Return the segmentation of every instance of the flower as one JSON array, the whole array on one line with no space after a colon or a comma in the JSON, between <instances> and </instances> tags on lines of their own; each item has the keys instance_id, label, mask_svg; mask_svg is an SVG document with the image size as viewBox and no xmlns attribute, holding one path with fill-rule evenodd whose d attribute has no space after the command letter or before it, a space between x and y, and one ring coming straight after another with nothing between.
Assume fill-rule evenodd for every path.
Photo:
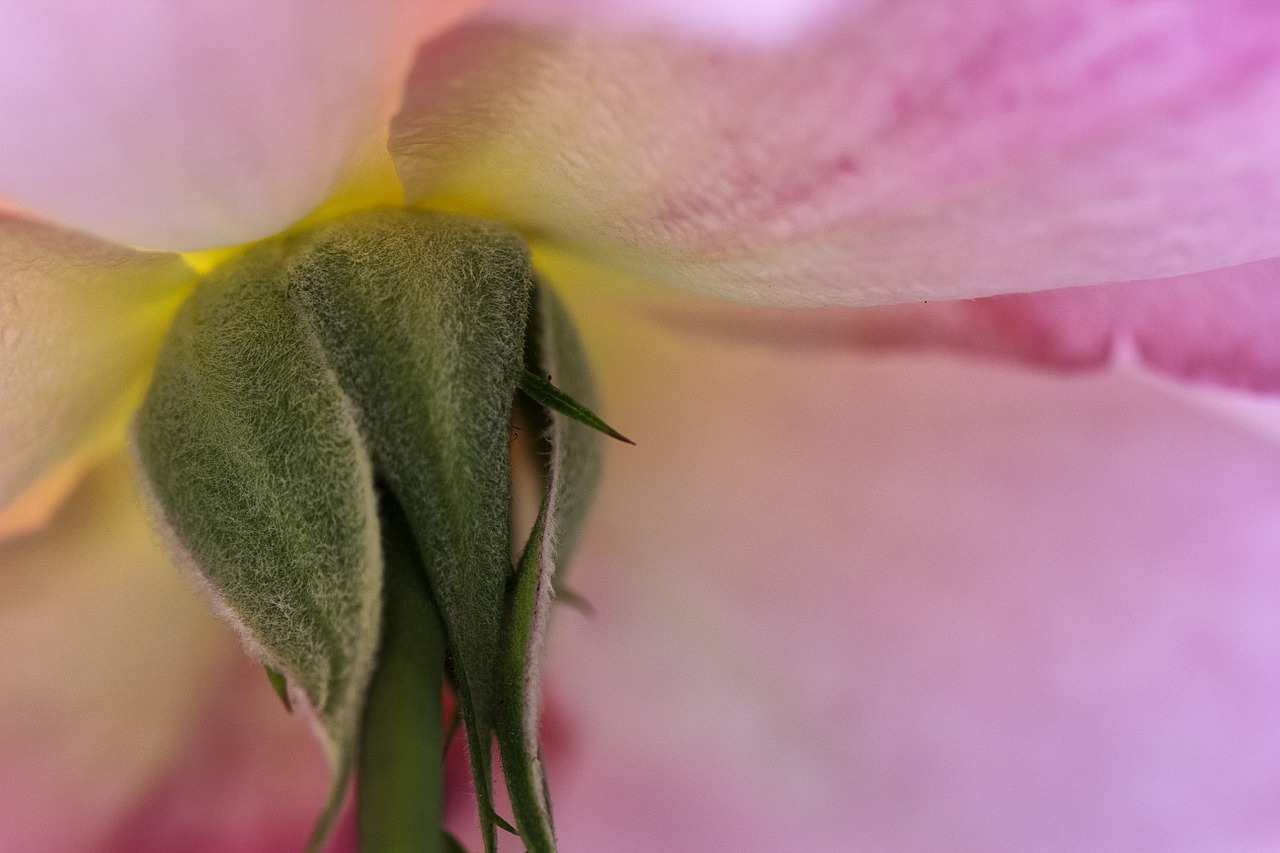
<instances>
[{"instance_id":1,"label":"flower","mask_svg":"<svg viewBox=\"0 0 1280 853\"><path fill-rule=\"evenodd\" d=\"M642 446L614 460L598 517L573 570L597 620L560 619L549 657L552 722L547 746L565 849L1132 849L1251 849L1275 843L1274 515L1277 487L1270 409L1250 398L1171 388L1171 376L1274 391L1269 288L1276 251L1276 14L1264 4L1190 2L990 3L956 12L921 3L806 4L778 30L779 5L763 3L723 40L709 10L681 37L679 6L650 2L638 31L624 3L609 4L591 26L564 24L580 7L511 3L414 48L465 9L388 4L136 5L0 7L1 192L17 214L0 225L0 358L3 524L30 531L3 544L6 665L0 719L9 783L0 792L0 836L17 849L279 849L304 836L324 784L317 758L228 657L228 639L165 567L113 455L159 337L194 276L178 259L123 249L204 250L245 243L290 227L332 194L331 211L386 199L377 155L365 147L393 111L389 150L410 203L492 215L522 230L585 323L612 408ZM1082 380L919 353L872 360L860 350L923 344L1108 370ZM819 311L736 309L650 289L643 281L772 305L928 304ZM393 93L412 63L402 105Z\"/></svg>"}]
</instances>

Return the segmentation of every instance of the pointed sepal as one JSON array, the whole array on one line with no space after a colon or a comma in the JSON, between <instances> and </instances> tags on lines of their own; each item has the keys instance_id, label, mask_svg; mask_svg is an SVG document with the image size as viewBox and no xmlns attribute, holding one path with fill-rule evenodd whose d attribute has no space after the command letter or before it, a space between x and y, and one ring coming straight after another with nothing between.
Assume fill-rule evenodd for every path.
<instances>
[{"instance_id":1,"label":"pointed sepal","mask_svg":"<svg viewBox=\"0 0 1280 853\"><path fill-rule=\"evenodd\" d=\"M547 382L559 401L570 400L572 410L545 403L536 413L542 429L538 439L544 464L544 490L539 512L508 593L498 736L507 788L521 835L530 853L551 853L556 849L550 803L539 750L538 723L541 654L550 614L555 576L571 553L599 479L602 462L600 419L578 400L587 400L594 407L596 395L586 356L568 313L550 288L542 285L537 290L529 350L534 365L524 375L536 379L543 374L557 377L565 392Z\"/></svg>"},{"instance_id":2,"label":"pointed sepal","mask_svg":"<svg viewBox=\"0 0 1280 853\"><path fill-rule=\"evenodd\" d=\"M356 744L363 699L374 660L381 609L382 560L371 466L351 405L281 284L288 248L279 242L257 246L206 279L179 312L160 354L149 391L134 423L133 438L146 489L178 556L264 664L297 685L316 712L335 773L335 790L315 840L321 844L341 800Z\"/></svg>"},{"instance_id":3,"label":"pointed sepal","mask_svg":"<svg viewBox=\"0 0 1280 853\"><path fill-rule=\"evenodd\" d=\"M512 573L510 535L511 490L509 434L512 406L523 361L525 327L532 277L526 245L513 233L486 221L406 210L377 210L319 226L294 242L288 287L343 388L356 407L375 465L405 514L444 626L463 711L487 850L494 850L490 761L499 671L499 640L507 580Z\"/></svg>"}]
</instances>

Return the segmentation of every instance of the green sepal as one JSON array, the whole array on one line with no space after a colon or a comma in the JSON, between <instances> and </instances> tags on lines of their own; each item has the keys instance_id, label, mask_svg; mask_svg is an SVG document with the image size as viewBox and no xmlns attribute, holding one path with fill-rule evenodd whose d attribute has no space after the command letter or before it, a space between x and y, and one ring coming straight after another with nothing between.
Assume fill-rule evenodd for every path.
<instances>
[{"instance_id":1,"label":"green sepal","mask_svg":"<svg viewBox=\"0 0 1280 853\"><path fill-rule=\"evenodd\" d=\"M383 550L385 562L384 615L378 659L367 696L358 761L358 828L361 853L439 853L448 849L443 829L443 786L442 695L445 659L443 631L420 566L406 520L392 499L384 495L382 517Z\"/></svg>"},{"instance_id":2,"label":"green sepal","mask_svg":"<svg viewBox=\"0 0 1280 853\"><path fill-rule=\"evenodd\" d=\"M177 548L267 667L273 685L286 701L294 684L316 709L335 770L333 790L310 847L319 851L342 805L361 737L372 762L388 743L401 743L415 715L430 715L428 692L395 676L393 688L369 683L381 635L384 672L404 674L400 598L435 605L466 730L485 850L496 851L491 766L492 739L497 738L517 824L529 851L554 851L550 809L537 746L538 665L557 569L567 561L599 475L601 454L594 389L573 325L552 292L543 286L530 306L533 279L520 238L490 223L401 209L361 213L254 247L210 276L183 309L167 340L135 429L135 442L149 490ZM545 491L538 519L517 565L511 566L509 424L521 376L532 398L545 465ZM414 749L439 753L387 788L371 787L361 808L397 810L396 798L423 796L436 802L442 759L436 668L418 673L436 685L435 713ZM392 850L408 837L436 849L449 842L422 815L365 843ZM383 595L384 557L374 479L386 485L386 504L403 510L405 534L387 530L386 576L407 593ZM416 565L420 588L406 587L400 563ZM537 379L554 375L561 388Z\"/></svg>"},{"instance_id":3,"label":"green sepal","mask_svg":"<svg viewBox=\"0 0 1280 853\"><path fill-rule=\"evenodd\" d=\"M558 490L556 497L554 556L557 582L561 579L571 559L601 479L604 462L604 444L597 428L553 409L544 411L542 439L547 469L546 493ZM536 375L551 375L563 390L589 410L601 410L601 403L588 357L572 317L552 287L540 281L536 293L536 310L529 334L532 341L526 351L527 369Z\"/></svg>"},{"instance_id":4,"label":"green sepal","mask_svg":"<svg viewBox=\"0 0 1280 853\"><path fill-rule=\"evenodd\" d=\"M322 225L294 240L287 287L357 411L377 469L406 515L444 627L462 705L486 851L494 851L491 750L499 673L499 640L507 578L511 575L509 423L522 361L532 275L526 247L517 236L492 223L407 210L378 210Z\"/></svg>"},{"instance_id":5,"label":"green sepal","mask_svg":"<svg viewBox=\"0 0 1280 853\"><path fill-rule=\"evenodd\" d=\"M544 492L537 519L519 561L517 574L509 588L503 650L503 673L497 735L509 797L522 838L529 853L551 853L556 850L551 811L538 743L539 669L557 570L567 562L597 485L602 465L601 439L595 425L549 405L538 412L542 428L540 439L544 456ZM553 291L546 285L538 287L529 356L538 372L556 375L572 395L595 404L595 390L583 349L570 318Z\"/></svg>"},{"instance_id":6,"label":"green sepal","mask_svg":"<svg viewBox=\"0 0 1280 853\"><path fill-rule=\"evenodd\" d=\"M133 439L145 490L178 556L264 664L297 684L317 713L335 775L334 791L312 846L321 847L340 803L353 758L364 694L374 659L381 605L382 561L371 467L350 403L280 284L289 253L282 242L259 244L203 281L178 314L159 355L151 385L135 421Z\"/></svg>"}]
</instances>

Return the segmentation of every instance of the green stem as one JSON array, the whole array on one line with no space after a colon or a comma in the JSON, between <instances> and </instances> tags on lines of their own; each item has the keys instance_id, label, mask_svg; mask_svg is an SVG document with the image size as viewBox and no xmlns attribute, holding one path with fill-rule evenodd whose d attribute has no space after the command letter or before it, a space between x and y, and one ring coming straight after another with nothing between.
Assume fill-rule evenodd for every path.
<instances>
[{"instance_id":1,"label":"green stem","mask_svg":"<svg viewBox=\"0 0 1280 853\"><path fill-rule=\"evenodd\" d=\"M443 794L442 691L445 647L441 623L418 562L412 539L400 507L384 495L381 514L384 558L384 609L381 645L366 704L358 763L358 818L360 853L435 853L448 850L442 826Z\"/></svg>"}]
</instances>

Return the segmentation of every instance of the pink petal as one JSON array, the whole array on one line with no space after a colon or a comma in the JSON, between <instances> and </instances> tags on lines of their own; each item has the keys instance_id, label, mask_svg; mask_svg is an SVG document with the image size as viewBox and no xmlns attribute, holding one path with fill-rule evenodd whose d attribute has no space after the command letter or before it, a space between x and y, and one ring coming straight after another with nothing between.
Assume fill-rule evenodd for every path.
<instances>
[{"instance_id":1,"label":"pink petal","mask_svg":"<svg viewBox=\"0 0 1280 853\"><path fill-rule=\"evenodd\" d=\"M370 0L275 0L269 3L60 0L49 4L2 3L0 11L0 194L37 213L127 244L185 250L241 243L278 232L318 204L382 133L410 52L419 41L453 21L474 0Z\"/></svg>"},{"instance_id":2,"label":"pink petal","mask_svg":"<svg viewBox=\"0 0 1280 853\"><path fill-rule=\"evenodd\" d=\"M0 449L0 508L74 451L83 450L92 458L121 441L123 426L144 390L145 382L165 329L193 282L193 275L177 256L135 252L61 229L0 216Z\"/></svg>"},{"instance_id":3,"label":"pink petal","mask_svg":"<svg viewBox=\"0 0 1280 853\"><path fill-rule=\"evenodd\" d=\"M910 0L862 4L808 40L785 47L751 49L584 30L550 32L488 26L468 26L431 43L420 55L393 132L392 151L411 199L496 215L538 236L657 281L744 300L790 304L899 302L1173 276L1280 255L1280 90L1280 7L1245 0L1081 3L1068 0L947 5Z\"/></svg>"},{"instance_id":4,"label":"pink petal","mask_svg":"<svg viewBox=\"0 0 1280 853\"><path fill-rule=\"evenodd\" d=\"M96 851L178 756L207 697L205 681L230 647L228 638L191 587L171 568L138 504L122 459L92 474L44 531L0 543L0 768L0 849L30 853Z\"/></svg>"},{"instance_id":5,"label":"pink petal","mask_svg":"<svg viewBox=\"0 0 1280 853\"><path fill-rule=\"evenodd\" d=\"M1172 279L1002 296L964 302L901 306L907 316L891 317L898 308L879 309L881 318L848 316L852 342L869 343L878 337L887 346L915 345L942 346L1063 367L1096 367L1114 359L1136 357L1148 366L1179 378L1266 391L1280 391L1280 260L1269 260ZM881 324L892 317L891 327Z\"/></svg>"},{"instance_id":6,"label":"pink petal","mask_svg":"<svg viewBox=\"0 0 1280 853\"><path fill-rule=\"evenodd\" d=\"M564 852L668 850L1095 850L1240 851L1280 845L1280 640L1280 455L1275 444L1126 373L1066 377L928 358L869 359L844 351L733 346L633 325L588 287L574 304L593 340L612 421L639 441L637 448L614 448L600 506L567 582L596 607L595 620L565 609L556 616L546 673L571 738L547 755Z\"/></svg>"}]
</instances>

